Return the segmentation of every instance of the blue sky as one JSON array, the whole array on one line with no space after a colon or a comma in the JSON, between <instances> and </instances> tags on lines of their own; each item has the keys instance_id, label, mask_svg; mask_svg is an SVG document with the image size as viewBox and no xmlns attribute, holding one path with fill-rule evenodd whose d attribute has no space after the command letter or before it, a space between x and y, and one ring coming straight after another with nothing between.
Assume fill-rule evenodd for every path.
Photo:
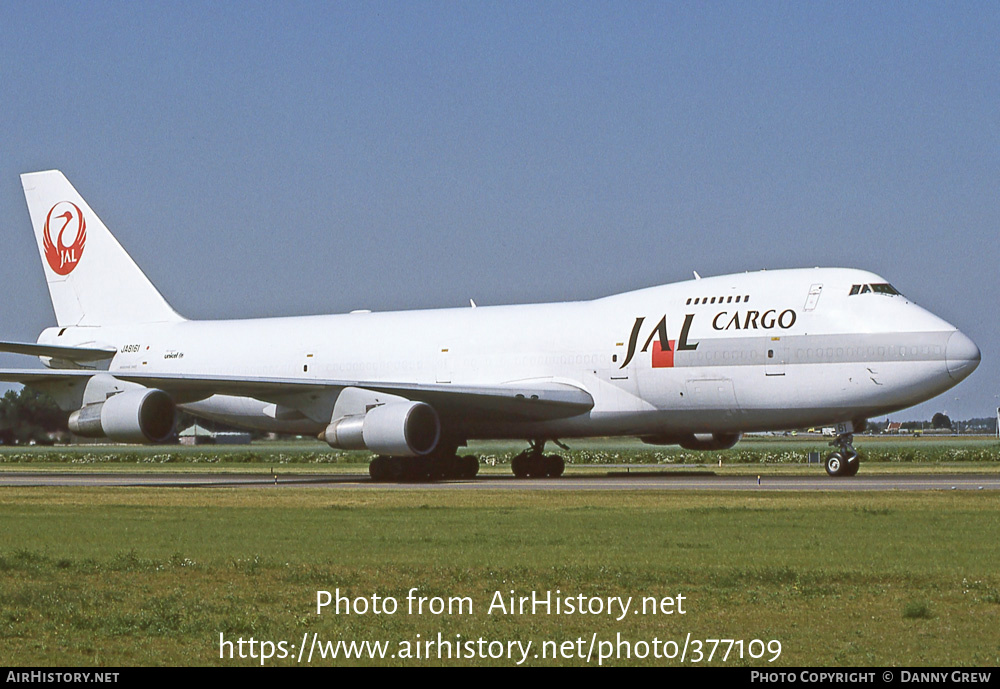
<instances>
[{"instance_id":1,"label":"blue sky","mask_svg":"<svg viewBox=\"0 0 1000 689\"><path fill-rule=\"evenodd\" d=\"M959 418L990 415L999 402L997 234L1000 219L1000 5L994 3L392 3L0 2L0 199L3 245L0 278L10 291L0 311L0 336L30 341L53 320L17 174L54 167L63 170L172 304L188 318L215 318L454 306L589 298L701 275L815 265L861 267L882 274L909 297L962 328L982 347L983 363L972 377L944 396L898 418L944 411ZM24 365L24 358L0 357L0 366Z\"/></svg>"}]
</instances>

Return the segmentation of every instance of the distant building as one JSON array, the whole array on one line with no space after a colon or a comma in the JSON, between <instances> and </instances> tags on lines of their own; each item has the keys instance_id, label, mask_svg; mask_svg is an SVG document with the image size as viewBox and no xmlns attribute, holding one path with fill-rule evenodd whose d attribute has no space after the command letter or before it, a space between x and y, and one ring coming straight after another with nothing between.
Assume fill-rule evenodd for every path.
<instances>
[{"instance_id":1,"label":"distant building","mask_svg":"<svg viewBox=\"0 0 1000 689\"><path fill-rule=\"evenodd\" d=\"M179 444L186 445L214 444L213 432L196 424L178 433Z\"/></svg>"},{"instance_id":2,"label":"distant building","mask_svg":"<svg viewBox=\"0 0 1000 689\"><path fill-rule=\"evenodd\" d=\"M215 444L236 445L247 444L251 444L251 437L250 433L244 432L214 432L195 424L179 433L179 442L183 445L192 445Z\"/></svg>"},{"instance_id":3,"label":"distant building","mask_svg":"<svg viewBox=\"0 0 1000 689\"><path fill-rule=\"evenodd\" d=\"M888 422L883 432L887 434L900 434L902 427L902 422Z\"/></svg>"}]
</instances>

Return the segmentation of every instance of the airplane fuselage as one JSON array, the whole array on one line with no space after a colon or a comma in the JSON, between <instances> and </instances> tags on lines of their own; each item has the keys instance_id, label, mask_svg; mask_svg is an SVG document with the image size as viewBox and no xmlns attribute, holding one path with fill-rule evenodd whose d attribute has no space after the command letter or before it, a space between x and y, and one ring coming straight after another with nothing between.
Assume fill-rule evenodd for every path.
<instances>
[{"instance_id":1,"label":"airplane fuselage","mask_svg":"<svg viewBox=\"0 0 1000 689\"><path fill-rule=\"evenodd\" d=\"M118 349L108 371L372 381L446 386L489 385L550 381L580 388L593 396L593 408L583 414L545 421L442 418L442 431L461 438L544 438L628 435L655 437L687 433L731 433L785 429L861 420L912 406L947 390L971 372L979 361L979 349L955 327L899 295L881 277L861 270L817 268L734 274L665 285L583 302L221 321L204 321L118 326L53 328L42 333L39 343L69 345L98 343ZM322 405L291 418L272 402L228 395L215 395L182 405L194 414L252 428L303 433L318 433L330 423L329 410Z\"/></svg>"}]
</instances>

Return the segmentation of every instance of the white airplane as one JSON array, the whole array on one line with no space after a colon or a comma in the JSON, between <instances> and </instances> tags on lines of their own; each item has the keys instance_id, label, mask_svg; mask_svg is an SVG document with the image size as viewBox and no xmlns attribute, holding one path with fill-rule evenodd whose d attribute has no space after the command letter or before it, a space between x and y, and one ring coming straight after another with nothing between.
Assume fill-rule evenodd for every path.
<instances>
[{"instance_id":1,"label":"white airplane","mask_svg":"<svg viewBox=\"0 0 1000 689\"><path fill-rule=\"evenodd\" d=\"M525 439L530 446L511 463L517 476L559 476L565 469L561 456L543 454L545 442L577 437L636 436L647 442L701 450L732 448L744 432L827 426L838 428L825 468L833 476L855 475L860 461L852 440L870 417L883 416L934 397L968 376L981 361L978 346L952 325L908 300L879 276L861 270L833 268L795 269L710 277L579 302L414 311L221 321L189 321L172 309L60 171L24 174L21 178L57 322L33 343L0 342L0 350L38 356L49 370L0 370L0 380L23 383L47 392L68 412L73 433L121 442L160 443L173 437L176 409L251 429L320 435L333 448L370 450L372 479L476 476L478 460L456 454L471 439Z\"/></svg>"}]
</instances>

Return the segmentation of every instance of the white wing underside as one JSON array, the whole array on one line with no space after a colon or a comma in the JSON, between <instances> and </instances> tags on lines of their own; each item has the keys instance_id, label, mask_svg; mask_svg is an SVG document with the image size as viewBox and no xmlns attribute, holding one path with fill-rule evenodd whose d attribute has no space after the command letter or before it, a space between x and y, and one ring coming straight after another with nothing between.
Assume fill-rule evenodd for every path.
<instances>
[{"instance_id":1,"label":"white wing underside","mask_svg":"<svg viewBox=\"0 0 1000 689\"><path fill-rule=\"evenodd\" d=\"M354 380L333 380L178 374L110 372L101 373L129 383L164 390L179 400L189 402L217 395L243 396L284 404L296 396L310 393L335 397L345 388L358 388L428 403L444 416L456 416L505 419L521 421L542 421L576 416L593 409L594 401L590 393L571 384L547 380L488 386L475 386L444 384L423 384ZM0 381L47 387L61 384L84 383L95 375L94 371L73 369L59 370L0 369Z\"/></svg>"}]
</instances>

